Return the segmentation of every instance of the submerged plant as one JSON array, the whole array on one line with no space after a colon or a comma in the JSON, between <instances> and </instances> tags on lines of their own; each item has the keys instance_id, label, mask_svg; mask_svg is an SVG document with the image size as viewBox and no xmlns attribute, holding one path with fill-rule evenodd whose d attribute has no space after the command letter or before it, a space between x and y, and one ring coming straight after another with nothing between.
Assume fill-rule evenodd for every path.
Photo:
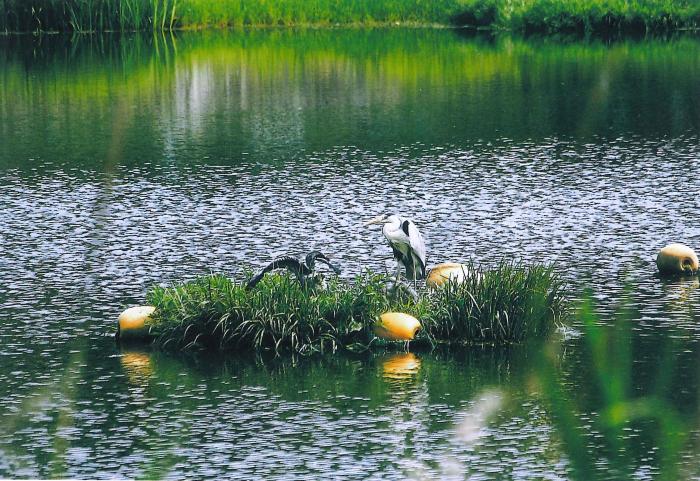
<instances>
[{"instance_id":1,"label":"submerged plant","mask_svg":"<svg viewBox=\"0 0 700 481\"><path fill-rule=\"evenodd\" d=\"M560 321L565 308L562 283L551 267L501 263L494 271L474 271L462 284L448 283L439 289L423 291L418 297L387 295L387 280L385 276L366 272L357 277L352 284L333 277L324 289L307 289L290 276L278 274L266 276L254 289L246 290L246 283L235 281L221 275L213 275L171 287L155 287L148 293L148 302L157 308L150 327L158 345L181 348L204 347L219 349L288 351L305 354L368 345L374 341L373 327L378 315L388 311L405 312L419 318L423 326L422 340L434 343L514 343L530 338L545 338Z\"/></svg>"}]
</instances>

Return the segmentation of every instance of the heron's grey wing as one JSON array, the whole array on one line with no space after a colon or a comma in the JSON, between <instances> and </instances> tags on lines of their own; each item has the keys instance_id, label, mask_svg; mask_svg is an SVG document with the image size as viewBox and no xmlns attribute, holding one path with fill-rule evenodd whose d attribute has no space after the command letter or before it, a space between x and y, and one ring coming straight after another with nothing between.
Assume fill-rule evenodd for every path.
<instances>
[{"instance_id":1,"label":"heron's grey wing","mask_svg":"<svg viewBox=\"0 0 700 481\"><path fill-rule=\"evenodd\" d=\"M302 278L303 272L302 264L295 258L286 256L274 260L253 277L246 285L246 289L252 289L261 281L265 274L273 270L283 268L288 270L295 274L299 280Z\"/></svg>"},{"instance_id":2,"label":"heron's grey wing","mask_svg":"<svg viewBox=\"0 0 700 481\"><path fill-rule=\"evenodd\" d=\"M421 275L425 277L426 255L426 250L424 241L422 236L416 225L412 221L408 220L407 225L408 236L410 243L411 250L416 257L420 260L421 266Z\"/></svg>"}]
</instances>

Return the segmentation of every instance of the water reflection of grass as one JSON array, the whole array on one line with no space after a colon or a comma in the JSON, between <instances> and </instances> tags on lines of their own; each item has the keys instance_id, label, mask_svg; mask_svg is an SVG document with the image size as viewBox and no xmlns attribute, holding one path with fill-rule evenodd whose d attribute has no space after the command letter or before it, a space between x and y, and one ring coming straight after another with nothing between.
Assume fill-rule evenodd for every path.
<instances>
[{"instance_id":1,"label":"water reflection of grass","mask_svg":"<svg viewBox=\"0 0 700 481\"><path fill-rule=\"evenodd\" d=\"M29 157L77 163L83 168L102 162L164 162L190 163L193 156L172 148L182 138L189 139L187 149L203 149L197 156L212 158L214 162L237 161L250 154L262 162L293 159L299 148L307 152L322 152L351 144L370 151L389 151L392 147L417 143L469 145L476 139L539 139L571 134L586 138L632 132L647 133L652 137L681 134L697 123L695 99L698 43L688 38L668 42L572 43L565 45L483 37L464 42L450 32L421 30L313 31L280 31L226 32L157 36L92 37L68 44L55 39L50 46L12 39L0 52L0 113L14 122L0 122L0 164L22 169L30 167ZM114 128L115 149L105 144L105 130ZM47 142L28 143L39 129ZM348 122L349 118L363 118L368 123ZM405 121L412 118L417 111L420 121Z\"/></svg>"},{"instance_id":2,"label":"water reflection of grass","mask_svg":"<svg viewBox=\"0 0 700 481\"><path fill-rule=\"evenodd\" d=\"M28 397L19 414L4 418L3 430L14 435L15 447L3 446L3 459L27 459L23 427L42 425L44 447L32 453L29 466L12 465L12 474L35 472L38 477L64 477L76 472L89 473L90 467L79 468L70 449L94 445L107 451L94 466L104 474L122 461L138 464L119 472L146 479L206 472L227 476L225 465L207 466L207 461L196 457L208 449L202 445L202 432L191 433L186 429L202 414L229 424L225 436L242 428L232 424L240 413L266 405L286 405L285 416L309 409L324 417L331 433L336 423L348 430L358 416L373 426L372 415L383 419L380 429L393 434L395 443L385 456L403 455L407 458L386 458L388 470L394 461L421 479L440 479L433 463L442 461L433 451L447 448L445 463L461 463L461 454L475 462L457 472L479 475L481 459L491 467L500 458L506 478L515 468L514 451L535 453L531 474L561 473L563 456L572 480L628 479L644 465L657 479L679 479L683 454L689 454L689 423L669 400L670 373L676 372L672 355L661 355L658 372L644 394L633 391L635 353L629 317L621 315L612 326L603 326L588 303L579 311L585 332L573 354L591 369L580 369L562 360L562 346L555 343L545 352L524 345L498 348L479 346L468 350L443 348L423 353L370 353L311 357L211 356L166 353L155 350L123 351L119 357L109 356L107 369L94 369L87 345L80 345L49 387L40 388ZM116 388L104 400L118 400L118 405L96 403L91 387L93 370L101 377L112 374ZM81 424L80 409L106 414L98 429L102 439L93 439L95 424ZM251 387L265 393L260 403L235 405L241 391ZM106 439L121 431L129 450L118 450ZM466 446L464 451L435 434L454 430L455 440ZM165 433L156 426L162 422L183 431ZM307 433L310 444L327 441ZM514 426L525 428L530 434L509 432ZM373 444L370 440L354 448L361 452ZM659 349L666 353L677 352L677 345ZM548 410L533 408L541 398ZM236 460L236 453L227 453L226 460ZM553 425L559 435L551 438ZM521 420L509 425L511 417Z\"/></svg>"}]
</instances>

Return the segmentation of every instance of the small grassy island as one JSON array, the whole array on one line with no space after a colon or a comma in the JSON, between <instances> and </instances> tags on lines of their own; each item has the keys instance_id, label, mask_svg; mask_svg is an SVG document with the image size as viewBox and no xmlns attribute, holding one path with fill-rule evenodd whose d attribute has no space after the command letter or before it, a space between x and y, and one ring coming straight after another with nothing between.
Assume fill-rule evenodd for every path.
<instances>
[{"instance_id":1,"label":"small grassy island","mask_svg":"<svg viewBox=\"0 0 700 481\"><path fill-rule=\"evenodd\" d=\"M384 0L270 0L266 1L242 0L0 0L0 31L13 32L42 31L60 31L81 32L192 29L211 27L272 26L392 25L396 24L469 26L527 33L581 33L606 34L618 32L665 32L677 30L696 30L700 25L700 3L696 0Z\"/></svg>"},{"instance_id":2,"label":"small grassy island","mask_svg":"<svg viewBox=\"0 0 700 481\"><path fill-rule=\"evenodd\" d=\"M449 281L437 288L422 291L416 296L387 293L386 276L365 272L350 283L332 277L324 288L310 289L302 288L296 279L286 274L270 274L253 289L246 290L245 282L238 282L221 275L212 275L170 287L153 287L146 300L157 309L148 322L151 336L157 346L176 349L201 348L227 350L266 350L306 354L339 349L362 350L381 341L374 336L374 327L378 316L388 311L406 312L421 320L422 328L414 342L423 343L471 344L476 343L506 344L547 337L561 322L566 309L563 282L550 266L531 266L505 262L490 270L471 269L460 282Z\"/></svg>"}]
</instances>

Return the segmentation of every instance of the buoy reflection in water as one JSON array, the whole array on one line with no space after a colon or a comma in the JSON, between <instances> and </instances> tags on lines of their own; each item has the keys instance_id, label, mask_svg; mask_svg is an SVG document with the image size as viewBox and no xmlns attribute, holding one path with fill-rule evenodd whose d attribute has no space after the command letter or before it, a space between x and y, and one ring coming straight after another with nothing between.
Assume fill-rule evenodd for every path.
<instances>
[{"instance_id":1,"label":"buoy reflection in water","mask_svg":"<svg viewBox=\"0 0 700 481\"><path fill-rule=\"evenodd\" d=\"M153 366L150 353L145 351L122 351L122 355L120 359L121 364L127 377L128 382L132 385L137 386L146 386L153 374Z\"/></svg>"},{"instance_id":2,"label":"buoy reflection in water","mask_svg":"<svg viewBox=\"0 0 700 481\"><path fill-rule=\"evenodd\" d=\"M690 303L691 298L700 286L700 279L696 276L692 277L681 277L670 280L663 281L663 292L668 302L668 308L672 311L678 312L692 309L693 303Z\"/></svg>"},{"instance_id":3,"label":"buoy reflection in water","mask_svg":"<svg viewBox=\"0 0 700 481\"><path fill-rule=\"evenodd\" d=\"M382 360L382 370L384 379L391 381L406 381L415 379L420 369L421 363L420 359L413 353L409 352L398 353L393 354Z\"/></svg>"}]
</instances>

